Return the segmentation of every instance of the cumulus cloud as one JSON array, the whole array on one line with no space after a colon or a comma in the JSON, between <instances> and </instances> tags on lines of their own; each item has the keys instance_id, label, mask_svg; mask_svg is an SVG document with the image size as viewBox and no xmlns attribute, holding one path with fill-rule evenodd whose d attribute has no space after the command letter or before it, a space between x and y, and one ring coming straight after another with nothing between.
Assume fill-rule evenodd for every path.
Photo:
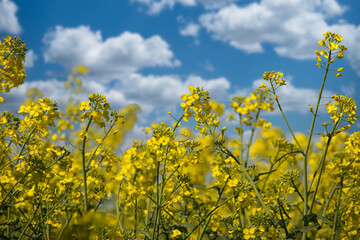
<instances>
[{"instance_id":1,"label":"cumulus cloud","mask_svg":"<svg viewBox=\"0 0 360 240\"><path fill-rule=\"evenodd\" d=\"M185 80L176 75L170 75L158 76L154 75L142 76L144 75L134 73L120 80L117 85L112 87L112 92L107 93L110 96L117 96L118 92L120 91L127 103L135 103L140 104L143 110L148 113L149 113L158 107L166 112L172 110L180 103L180 98L183 93L188 91L188 85L199 86L203 86L210 94L210 95L216 99L224 99L230 87L230 82L225 78L221 77L219 78L206 80L199 76L193 75L188 76Z\"/></svg>"},{"instance_id":2,"label":"cumulus cloud","mask_svg":"<svg viewBox=\"0 0 360 240\"><path fill-rule=\"evenodd\" d=\"M222 77L213 79L203 79L201 76L191 75L183 79L176 75L162 75L164 76L149 75L145 76L137 73L133 73L126 76L119 77L115 82L104 82L93 76L84 76L82 81L86 82L86 92L78 96L82 101L86 100L89 93L98 93L104 95L111 102L111 106L115 109L120 109L130 104L139 104L143 111L145 117L156 111L163 116L169 111L175 111L181 101L180 97L185 92L189 92L188 87L190 84L194 86L202 86L210 93L211 97L219 101L223 100L227 97L230 87L230 83L227 79ZM27 90L35 87L43 91L45 97L50 97L60 103L66 103L68 93L63 86L63 82L56 79L50 79L48 80L42 80L27 82L19 87L11 90L11 92L4 95L5 101L1 106L0 110L10 110L16 113L20 105L24 102Z\"/></svg>"},{"instance_id":3,"label":"cumulus cloud","mask_svg":"<svg viewBox=\"0 0 360 240\"><path fill-rule=\"evenodd\" d=\"M340 88L341 92L346 95L350 97L351 97L355 96L356 92L356 84L353 82L351 82L347 85L341 85Z\"/></svg>"},{"instance_id":4,"label":"cumulus cloud","mask_svg":"<svg viewBox=\"0 0 360 240\"><path fill-rule=\"evenodd\" d=\"M16 13L18 9L17 5L13 2L9 0L1 0L0 3L0 32L3 32L17 34L21 32L21 27L16 16Z\"/></svg>"},{"instance_id":5,"label":"cumulus cloud","mask_svg":"<svg viewBox=\"0 0 360 240\"><path fill-rule=\"evenodd\" d=\"M151 14L157 14L166 9L172 9L176 3L184 6L195 6L196 4L196 0L132 0L133 2L137 2L148 6L148 13Z\"/></svg>"},{"instance_id":6,"label":"cumulus cloud","mask_svg":"<svg viewBox=\"0 0 360 240\"><path fill-rule=\"evenodd\" d=\"M192 22L191 22L187 24L184 28L180 29L180 34L184 36L188 36L197 37L199 32L200 27L199 25Z\"/></svg>"},{"instance_id":7,"label":"cumulus cloud","mask_svg":"<svg viewBox=\"0 0 360 240\"><path fill-rule=\"evenodd\" d=\"M26 67L24 68L30 68L34 66L34 62L38 59L38 57L33 50L28 50L26 53L26 57L24 66Z\"/></svg>"},{"instance_id":8,"label":"cumulus cloud","mask_svg":"<svg viewBox=\"0 0 360 240\"><path fill-rule=\"evenodd\" d=\"M276 53L281 56L302 60L314 58L313 51L318 48L317 43L325 31L336 31L344 36L344 42L348 47L351 56L349 58L355 70L360 76L360 52L359 47L360 41L360 26L356 26L343 21L333 24L328 24L329 20L336 16L339 17L345 12L347 8L341 5L335 0L319 0L315 1L307 0L264 0L243 6L232 4L222 8L217 11L205 13L199 17L200 24L211 34L214 39L225 42L238 49L250 53L258 53L264 51L263 45L266 43L272 44Z\"/></svg>"},{"instance_id":9,"label":"cumulus cloud","mask_svg":"<svg viewBox=\"0 0 360 240\"><path fill-rule=\"evenodd\" d=\"M137 2L147 6L148 8L148 13L151 14L158 14L162 11L166 10L167 9L171 9L177 4L184 6L191 7L197 6L199 2L205 9L209 10L219 8L234 2L239 1L237 0L132 0L132 2Z\"/></svg>"},{"instance_id":10,"label":"cumulus cloud","mask_svg":"<svg viewBox=\"0 0 360 240\"><path fill-rule=\"evenodd\" d=\"M352 67L360 77L360 25L356 26L352 24L337 24L330 27L331 31L333 31L341 34L344 38L343 40L344 44L348 49L348 51L344 53L346 54L345 55L350 62Z\"/></svg>"},{"instance_id":11,"label":"cumulus cloud","mask_svg":"<svg viewBox=\"0 0 360 240\"><path fill-rule=\"evenodd\" d=\"M198 0L198 2L199 2L203 5L205 9L212 9L219 8L231 3L238 1L239 0Z\"/></svg>"},{"instance_id":12,"label":"cumulus cloud","mask_svg":"<svg viewBox=\"0 0 360 240\"><path fill-rule=\"evenodd\" d=\"M49 79L45 80L27 81L22 85L17 88L13 88L9 93L3 93L4 100L5 98L4 103L0 105L0 111L4 111L4 110L16 113L18 112L20 105L24 103L26 99L26 94L29 89L36 88L43 92L43 97L51 98L55 100L60 103L60 102L64 101L64 92L63 82L55 79Z\"/></svg>"},{"instance_id":13,"label":"cumulus cloud","mask_svg":"<svg viewBox=\"0 0 360 240\"><path fill-rule=\"evenodd\" d=\"M159 66L174 67L180 65L180 61L176 59L167 42L163 40L160 36L156 35L146 39L137 33L125 32L120 35L103 40L100 31L93 31L87 26L80 26L76 28L65 28L58 25L55 29L47 33L43 40L46 46L46 50L44 54L45 62L58 63L69 69L79 64L83 64L91 69L92 74L112 77L121 74L126 74L138 71L139 69L147 67L155 67Z\"/></svg>"}]
</instances>

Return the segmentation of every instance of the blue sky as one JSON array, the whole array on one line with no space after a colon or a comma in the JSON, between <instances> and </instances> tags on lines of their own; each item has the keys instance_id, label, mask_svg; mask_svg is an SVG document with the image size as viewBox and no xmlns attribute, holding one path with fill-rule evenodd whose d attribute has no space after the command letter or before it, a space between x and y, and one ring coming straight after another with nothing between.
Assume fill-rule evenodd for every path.
<instances>
[{"instance_id":1,"label":"blue sky","mask_svg":"<svg viewBox=\"0 0 360 240\"><path fill-rule=\"evenodd\" d=\"M284 72L288 85L278 94L295 131L307 132L311 116L307 109L309 104L313 104L321 83L323 71L315 66L316 62L313 51L318 48L317 42L327 30L335 31L344 36L344 43L348 48L347 56L336 65L345 67L343 78L329 78L326 84L325 96L330 96L337 92L354 97L359 103L360 69L360 1L354 0L263 0L259 1L241 0L97 0L80 1L60 0L44 1L0 0L0 36L19 35L28 45L28 54L26 62L28 76L25 84L9 94L0 108L15 111L23 100L27 89L37 87L45 92L45 96L61 102L67 94L62 86L74 65L83 64L89 68L91 73L83 79L88 92L96 92L106 95L114 108L120 108L132 103L139 103L142 108L140 120L135 129L135 136L149 123L170 120L167 111L180 115L178 107L181 94L186 91L189 84L204 86L215 100L228 104L232 96L247 95L258 85L263 72L272 70ZM279 112L267 116L275 125L284 127ZM321 115L326 116L325 111Z\"/></svg>"}]
</instances>

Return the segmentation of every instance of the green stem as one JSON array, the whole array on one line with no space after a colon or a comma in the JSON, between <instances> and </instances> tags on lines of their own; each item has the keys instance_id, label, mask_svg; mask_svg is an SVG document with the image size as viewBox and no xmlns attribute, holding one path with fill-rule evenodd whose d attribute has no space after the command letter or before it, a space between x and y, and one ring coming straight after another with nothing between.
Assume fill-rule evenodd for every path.
<instances>
[{"instance_id":1,"label":"green stem","mask_svg":"<svg viewBox=\"0 0 360 240\"><path fill-rule=\"evenodd\" d=\"M229 176L226 180L224 185L221 191L220 190L219 196L215 205L215 207L217 207L220 201L222 195L227 185L229 178ZM207 215L207 220L204 227L200 237L200 240L204 237L205 233L206 230L208 225L210 222L212 215L208 216Z\"/></svg>"},{"instance_id":2,"label":"green stem","mask_svg":"<svg viewBox=\"0 0 360 240\"><path fill-rule=\"evenodd\" d=\"M338 222L339 215L341 215L340 211L341 197L343 185L343 180L344 176L343 175L341 176L340 187L338 191L338 195L336 209L335 215L333 223L333 231L332 240L336 239L337 222Z\"/></svg>"},{"instance_id":3,"label":"green stem","mask_svg":"<svg viewBox=\"0 0 360 240\"><path fill-rule=\"evenodd\" d=\"M86 172L87 174L86 163L85 154L86 142L87 136L84 136L84 138L82 146L82 162L83 172L84 190L84 213L87 213L88 209L88 205L87 188L87 179ZM89 128L93 118L93 116L91 116L88 123L85 131L88 133Z\"/></svg>"},{"instance_id":4,"label":"green stem","mask_svg":"<svg viewBox=\"0 0 360 240\"><path fill-rule=\"evenodd\" d=\"M263 192L265 188L267 180L268 180L273 169L276 162L277 162L276 160L272 163L271 164L269 172L271 173L267 174L267 175L264 181L264 183L262 187L261 192ZM279 148L276 154L275 159L277 159L279 152Z\"/></svg>"},{"instance_id":5,"label":"green stem","mask_svg":"<svg viewBox=\"0 0 360 240\"><path fill-rule=\"evenodd\" d=\"M278 100L279 99L275 99L276 102L280 111L285 122L294 140L298 147L301 151L302 154L304 155L304 154L303 150L293 132L287 120L280 104Z\"/></svg>"},{"instance_id":6,"label":"green stem","mask_svg":"<svg viewBox=\"0 0 360 240\"><path fill-rule=\"evenodd\" d=\"M9 225L10 219L10 211L11 207L9 206L7 210L7 229L6 233L7 237L10 237L10 223Z\"/></svg>"},{"instance_id":7,"label":"green stem","mask_svg":"<svg viewBox=\"0 0 360 240\"><path fill-rule=\"evenodd\" d=\"M261 110L259 109L256 115L253 127L252 126L250 138L248 143L247 148L246 156L245 160L243 164L245 165L243 165L246 169L248 161L249 157L250 149L254 135L256 127L256 124L258 120L260 113Z\"/></svg>"},{"instance_id":8,"label":"green stem","mask_svg":"<svg viewBox=\"0 0 360 240\"><path fill-rule=\"evenodd\" d=\"M135 214L134 219L135 223L134 224L134 232L135 236L136 236L138 224L138 220L137 205L137 199L133 200L135 201L134 216Z\"/></svg>"},{"instance_id":9,"label":"green stem","mask_svg":"<svg viewBox=\"0 0 360 240\"><path fill-rule=\"evenodd\" d=\"M118 191L116 197L116 208L117 216L117 220L115 228L115 233L118 226L119 226L120 231L122 234L124 230L122 224L122 223L120 219L121 218L121 214L119 204L120 201L119 196L121 188L121 183L122 185L123 180L121 180L118 187Z\"/></svg>"},{"instance_id":10,"label":"green stem","mask_svg":"<svg viewBox=\"0 0 360 240\"><path fill-rule=\"evenodd\" d=\"M325 201L325 205L322 212L322 213L323 218L325 214L328 207L329 206L333 196L336 191L337 187L337 183L334 183L330 189L329 193L326 200ZM320 226L322 226L323 222L322 218L321 221Z\"/></svg>"},{"instance_id":11,"label":"green stem","mask_svg":"<svg viewBox=\"0 0 360 240\"><path fill-rule=\"evenodd\" d=\"M90 157L86 165L86 169L89 169L89 167L93 158L94 158L95 154L100 146L101 146L104 141L114 126L115 126L116 122L115 120L114 122L110 127L108 131L107 131L102 139L102 142L98 144Z\"/></svg>"},{"instance_id":12,"label":"green stem","mask_svg":"<svg viewBox=\"0 0 360 240\"><path fill-rule=\"evenodd\" d=\"M200 227L200 226L208 217L212 216L215 211L230 200L234 197L236 196L232 196L230 197L222 202L222 203L215 207L213 207L213 209L199 222L197 226L194 227L196 228L193 228L191 232L184 238L184 240L188 239L193 232L195 232L196 229Z\"/></svg>"},{"instance_id":13,"label":"green stem","mask_svg":"<svg viewBox=\"0 0 360 240\"><path fill-rule=\"evenodd\" d=\"M154 226L153 228L152 239L158 239L156 238L155 238L157 231L158 226L158 222L160 211L160 207L159 203L160 201L159 192L160 194L159 185L160 164L158 161L157 166L156 182L157 186L156 197L156 201L155 205L156 209Z\"/></svg>"},{"instance_id":14,"label":"green stem","mask_svg":"<svg viewBox=\"0 0 360 240\"><path fill-rule=\"evenodd\" d=\"M285 220L282 213L282 206L279 200L280 199L277 199L279 210L280 215L281 219L280 224L284 230L286 235L286 238L289 238L289 235L286 224L285 225Z\"/></svg>"},{"instance_id":15,"label":"green stem","mask_svg":"<svg viewBox=\"0 0 360 240\"><path fill-rule=\"evenodd\" d=\"M259 192L254 182L251 177L246 170L246 169L239 161L229 150L225 149L222 148L222 145L220 150L229 156L234 159L235 162L239 165L240 169L250 183L256 195L259 200L261 205L271 219L274 225L277 226L277 221L273 215L271 213L265 204L260 193Z\"/></svg>"},{"instance_id":16,"label":"green stem","mask_svg":"<svg viewBox=\"0 0 360 240\"><path fill-rule=\"evenodd\" d=\"M241 152L240 158L240 162L243 162L244 158L243 153L244 155L244 150L243 146L244 142L243 138L244 132L243 128L242 115L243 114L239 113L240 131L241 134L240 135Z\"/></svg>"},{"instance_id":17,"label":"green stem","mask_svg":"<svg viewBox=\"0 0 360 240\"><path fill-rule=\"evenodd\" d=\"M312 120L308 141L305 150L305 154L303 164L303 171L304 193L304 202L303 206L304 216L304 226L308 226L309 221L308 220L308 176L307 172L308 160L308 155L310 147L316 119L321 99L327 76L331 62L331 51L330 49L326 67L318 97L314 113ZM306 240L306 232L304 232L301 239Z\"/></svg>"},{"instance_id":18,"label":"green stem","mask_svg":"<svg viewBox=\"0 0 360 240\"><path fill-rule=\"evenodd\" d=\"M65 223L57 236L56 240L62 239L61 238L63 234L63 233L69 224L72 218L77 210L75 211L73 211ZM78 208L80 207L82 203L79 203L76 208L76 209L80 209Z\"/></svg>"},{"instance_id":19,"label":"green stem","mask_svg":"<svg viewBox=\"0 0 360 240\"><path fill-rule=\"evenodd\" d=\"M311 212L314 204L315 203L315 199L319 186L321 178L322 172L324 171L325 165L325 161L328 149L332 140L333 136L335 136L337 129L339 126L342 120L342 118L340 118L334 125L334 126L331 132L328 136L328 140L326 145L322 156L320 162L320 170L316 186L311 204L309 211ZM309 191L311 191L311 188L309 188Z\"/></svg>"},{"instance_id":20,"label":"green stem","mask_svg":"<svg viewBox=\"0 0 360 240\"><path fill-rule=\"evenodd\" d=\"M29 141L32 135L36 129L37 127L37 125L35 125L30 132L21 148L18 154L18 156L16 162L17 163L18 163L21 156L25 148L25 147Z\"/></svg>"},{"instance_id":21,"label":"green stem","mask_svg":"<svg viewBox=\"0 0 360 240\"><path fill-rule=\"evenodd\" d=\"M18 240L22 240L21 239L25 233L27 229L31 223L33 219L34 219L39 208L41 204L41 200L37 206L36 210L35 210L31 219L30 219L20 235L18 239Z\"/></svg>"},{"instance_id":22,"label":"green stem","mask_svg":"<svg viewBox=\"0 0 360 240\"><path fill-rule=\"evenodd\" d=\"M183 118L185 114L183 113L182 115L177 121L173 129L173 133L175 133L176 129L180 126L180 123Z\"/></svg>"},{"instance_id":23,"label":"green stem","mask_svg":"<svg viewBox=\"0 0 360 240\"><path fill-rule=\"evenodd\" d=\"M320 170L318 178L312 200L310 207L309 212L311 212L314 204L315 202L316 195L320 184L321 177L325 167L325 161L327 153L330 143L331 139L332 139L330 135L329 138L323 154L321 158L320 163L321 163ZM311 190L309 187L309 191Z\"/></svg>"},{"instance_id":24,"label":"green stem","mask_svg":"<svg viewBox=\"0 0 360 240\"><path fill-rule=\"evenodd\" d=\"M4 198L3 199L2 204L1 202L0 208L4 206L3 205L5 204L5 202L9 196L18 184L29 174L30 174L30 172L26 172L22 178L18 180L6 194Z\"/></svg>"}]
</instances>

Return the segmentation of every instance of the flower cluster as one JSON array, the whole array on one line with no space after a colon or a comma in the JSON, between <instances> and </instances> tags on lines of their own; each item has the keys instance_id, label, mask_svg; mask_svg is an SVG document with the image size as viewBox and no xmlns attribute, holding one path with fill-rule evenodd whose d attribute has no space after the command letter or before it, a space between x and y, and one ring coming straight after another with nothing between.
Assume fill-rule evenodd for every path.
<instances>
[{"instance_id":1,"label":"flower cluster","mask_svg":"<svg viewBox=\"0 0 360 240\"><path fill-rule=\"evenodd\" d=\"M81 102L79 105L79 110L85 112L81 115L80 120L83 121L86 119L91 120L96 123L101 127L105 127L105 121L108 121L110 113L109 114L110 107L109 103L106 99L106 97L99 94L90 94L89 97L89 101L85 102ZM90 111L85 111L88 110Z\"/></svg>"},{"instance_id":2,"label":"flower cluster","mask_svg":"<svg viewBox=\"0 0 360 240\"><path fill-rule=\"evenodd\" d=\"M9 37L4 38L4 42L0 42L0 93L9 92L11 88L16 87L24 83L26 76L24 69L25 54L26 48L26 44L18 37L13 37L7 36ZM0 96L0 104L4 99Z\"/></svg>"},{"instance_id":3,"label":"flower cluster","mask_svg":"<svg viewBox=\"0 0 360 240\"><path fill-rule=\"evenodd\" d=\"M38 99L37 102L32 102L31 105L22 105L18 112L23 114L25 117L23 123L19 126L19 131L22 132L29 128L37 128L37 132L39 130L43 137L49 136L48 126L55 126L55 122L59 117L57 103L52 100L47 98L42 99Z\"/></svg>"},{"instance_id":4,"label":"flower cluster","mask_svg":"<svg viewBox=\"0 0 360 240\"><path fill-rule=\"evenodd\" d=\"M337 94L336 94L331 97L335 100L332 103L328 102L325 104L328 112L332 116L330 116L333 121L334 125L339 126L343 122L347 122L347 125L344 126L339 129L339 131L343 131L349 129L355 122L358 117L356 114L356 106L355 102L352 98L345 96Z\"/></svg>"},{"instance_id":5,"label":"flower cluster","mask_svg":"<svg viewBox=\"0 0 360 240\"><path fill-rule=\"evenodd\" d=\"M241 115L241 120L245 125L250 126L263 127L267 128L271 127L271 123L266 121L266 120L259 117L261 111L274 111L273 102L268 92L262 89L256 89L250 96L245 98L239 97L233 97L230 106L232 108L239 114Z\"/></svg>"},{"instance_id":6,"label":"flower cluster","mask_svg":"<svg viewBox=\"0 0 360 240\"><path fill-rule=\"evenodd\" d=\"M191 84L189 87L190 95L186 94L186 93L181 96L181 98L184 102L179 105L183 108L184 115L183 113L183 118L186 123L190 119L188 118L194 115L194 120L198 122L196 127L202 135L207 135L209 130L210 132L212 127L218 127L220 123L219 122L218 117L215 113L211 112L212 108L210 104L210 97L208 92L203 89L203 87L198 87L194 88Z\"/></svg>"},{"instance_id":7,"label":"flower cluster","mask_svg":"<svg viewBox=\"0 0 360 240\"><path fill-rule=\"evenodd\" d=\"M319 41L318 44L323 47L326 48L320 51L316 50L315 51L317 63L316 66L325 68L324 64L328 64L329 65L334 62L335 58L332 58L332 55L336 55L336 58L340 59L343 58L344 54L343 52L347 50L345 46L340 44L343 38L341 35L328 31L323 34L324 38ZM339 72L334 75L336 77L341 77L342 75L343 68L339 68L337 71ZM326 59L328 63L323 63L322 58Z\"/></svg>"},{"instance_id":8,"label":"flower cluster","mask_svg":"<svg viewBox=\"0 0 360 240\"><path fill-rule=\"evenodd\" d=\"M269 91L274 94L274 98L277 99L280 97L274 92L281 86L282 86L286 85L285 80L281 77L283 77L283 73L279 72L272 71L270 72L265 72L262 76L263 79L270 83L270 85L271 89L268 88L265 83L262 82L259 88L263 88L267 91Z\"/></svg>"}]
</instances>

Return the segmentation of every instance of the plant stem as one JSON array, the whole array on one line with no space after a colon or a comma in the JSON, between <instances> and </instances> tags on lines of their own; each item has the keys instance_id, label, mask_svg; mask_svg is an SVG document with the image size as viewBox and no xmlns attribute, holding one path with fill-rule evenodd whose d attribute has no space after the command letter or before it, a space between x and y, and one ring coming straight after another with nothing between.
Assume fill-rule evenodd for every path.
<instances>
[{"instance_id":1,"label":"plant stem","mask_svg":"<svg viewBox=\"0 0 360 240\"><path fill-rule=\"evenodd\" d=\"M84 190L84 213L87 213L88 209L88 205L87 190L87 180L86 171L87 173L86 164L85 154L86 142L87 136L84 136L82 147L82 162L83 172ZM88 123L85 131L88 133L89 128L93 118L93 116L91 116Z\"/></svg>"},{"instance_id":2,"label":"plant stem","mask_svg":"<svg viewBox=\"0 0 360 240\"><path fill-rule=\"evenodd\" d=\"M316 196L320 183L321 177L325 167L325 161L327 153L330 143L330 142L332 138L333 137L329 136L325 149L320 161L321 165L319 174L315 189L310 207L309 212L311 212L315 201ZM311 190L310 188L309 190Z\"/></svg>"},{"instance_id":3,"label":"plant stem","mask_svg":"<svg viewBox=\"0 0 360 240\"><path fill-rule=\"evenodd\" d=\"M37 127L37 125L35 125L30 132L21 148L21 149L18 154L18 156L16 162L17 163L18 163L21 156L25 148L25 147L29 141L32 135L36 129Z\"/></svg>"},{"instance_id":4,"label":"plant stem","mask_svg":"<svg viewBox=\"0 0 360 240\"><path fill-rule=\"evenodd\" d=\"M246 169L248 161L249 157L250 149L254 135L255 130L256 128L256 124L258 120L260 113L260 109L259 109L256 115L253 127L252 126L250 138L247 146L247 150L245 160L243 164L243 165Z\"/></svg>"},{"instance_id":5,"label":"plant stem","mask_svg":"<svg viewBox=\"0 0 360 240\"><path fill-rule=\"evenodd\" d=\"M308 155L310 147L316 119L321 99L327 76L331 62L331 51L330 49L326 67L318 97L314 113L312 120L308 141L305 150L305 154L303 164L303 173L304 195L304 202L303 206L304 216L304 226L308 226L309 221L308 220L308 176L307 171L308 159ZM302 240L306 240L306 232L304 232L302 236Z\"/></svg>"},{"instance_id":6,"label":"plant stem","mask_svg":"<svg viewBox=\"0 0 360 240\"><path fill-rule=\"evenodd\" d=\"M227 185L229 178L229 176L226 180L224 185L219 194L219 196L215 205L215 207L217 207L220 201L222 195ZM208 225L210 222L212 215L212 214L209 216L207 216L207 220L204 227L200 237L200 240L204 237L205 233L206 230Z\"/></svg>"},{"instance_id":7,"label":"plant stem","mask_svg":"<svg viewBox=\"0 0 360 240\"><path fill-rule=\"evenodd\" d=\"M333 223L333 231L332 240L336 239L337 221L338 223L339 215L341 215L340 211L341 197L343 185L343 181L344 177L343 175L341 176L340 187L338 191L338 195L336 209L335 215Z\"/></svg>"},{"instance_id":8,"label":"plant stem","mask_svg":"<svg viewBox=\"0 0 360 240\"><path fill-rule=\"evenodd\" d=\"M160 195L159 184L160 164L158 161L157 166L156 183L157 184L156 199L155 208L156 206L155 220L153 229L152 238L153 239L158 239L156 238L155 238L157 231L158 224L158 220L160 212L160 208L159 204L160 200L159 193Z\"/></svg>"},{"instance_id":9,"label":"plant stem","mask_svg":"<svg viewBox=\"0 0 360 240\"><path fill-rule=\"evenodd\" d=\"M184 240L188 239L193 232L195 232L196 229L210 216L212 216L213 212L214 212L219 208L230 200L234 197L236 196L232 196L230 197L222 202L222 203L215 207L213 207L211 211L200 221L196 227L192 229L192 230L184 239Z\"/></svg>"},{"instance_id":10,"label":"plant stem","mask_svg":"<svg viewBox=\"0 0 360 240\"><path fill-rule=\"evenodd\" d=\"M221 151L223 152L235 160L235 162L239 165L240 169L250 183L255 193L259 200L261 205L271 219L273 223L276 227L277 224L277 221L266 206L263 200L261 195L258 190L254 182L251 178L251 177L246 170L246 169L239 161L230 151L225 148L225 150L221 145Z\"/></svg>"},{"instance_id":11,"label":"plant stem","mask_svg":"<svg viewBox=\"0 0 360 240\"><path fill-rule=\"evenodd\" d=\"M278 100L279 99L275 99L276 102L280 111L285 122L294 140L298 147L301 151L301 152L304 156L304 154L303 150L296 138L295 135L292 130L287 120L280 104Z\"/></svg>"},{"instance_id":12,"label":"plant stem","mask_svg":"<svg viewBox=\"0 0 360 240\"><path fill-rule=\"evenodd\" d=\"M18 239L18 240L22 240L21 239L25 233L27 229L28 228L32 221L35 217L38 210L41 204L41 200L38 205L37 206L37 207L34 212L32 218L30 219L20 235Z\"/></svg>"}]
</instances>

